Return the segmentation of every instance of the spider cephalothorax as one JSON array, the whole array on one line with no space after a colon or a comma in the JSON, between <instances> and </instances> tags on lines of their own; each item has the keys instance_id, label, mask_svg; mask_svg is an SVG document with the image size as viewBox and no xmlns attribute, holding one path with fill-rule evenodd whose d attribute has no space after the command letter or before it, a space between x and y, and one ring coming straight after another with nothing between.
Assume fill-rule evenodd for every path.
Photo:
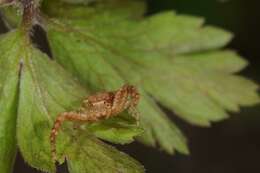
<instances>
[{"instance_id":1,"label":"spider cephalothorax","mask_svg":"<svg viewBox=\"0 0 260 173\"><path fill-rule=\"evenodd\" d=\"M50 135L51 146L52 158L55 162L56 158L56 136L58 135L58 131L64 121L92 122L94 122L112 117L117 115L127 109L130 114L137 118L138 118L136 107L138 103L140 96L137 90L134 86L129 85L125 85L116 91L110 92L104 92L98 93L94 95L89 96L83 101L82 105L78 110L69 112L64 112L59 114L56 119Z\"/></svg>"}]
</instances>

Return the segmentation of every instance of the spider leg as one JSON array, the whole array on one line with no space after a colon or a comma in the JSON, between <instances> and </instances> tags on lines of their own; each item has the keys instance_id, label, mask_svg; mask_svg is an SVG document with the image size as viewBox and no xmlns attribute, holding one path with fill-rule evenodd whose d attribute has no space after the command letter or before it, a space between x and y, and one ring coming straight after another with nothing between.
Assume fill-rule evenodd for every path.
<instances>
[{"instance_id":1,"label":"spider leg","mask_svg":"<svg viewBox=\"0 0 260 173\"><path fill-rule=\"evenodd\" d=\"M66 121L85 122L95 122L99 120L104 119L106 116L106 112L89 112L89 114L74 112L65 112L58 115L54 123L54 125L51 131L50 140L51 146L51 150L52 158L54 162L57 160L56 151L56 139L60 128L63 122Z\"/></svg>"},{"instance_id":2,"label":"spider leg","mask_svg":"<svg viewBox=\"0 0 260 173\"><path fill-rule=\"evenodd\" d=\"M56 138L58 134L59 130L61 126L64 121L70 119L68 118L76 115L76 113L74 112L64 112L66 113L59 114L56 119L54 123L54 125L51 131L50 139L51 147L51 152L53 161L56 161L57 158L56 153Z\"/></svg>"},{"instance_id":3,"label":"spider leg","mask_svg":"<svg viewBox=\"0 0 260 173\"><path fill-rule=\"evenodd\" d=\"M137 109L137 105L140 99L140 95L136 88L136 87L129 85L128 88L128 92L130 96L130 100L127 101L125 109L128 109L128 113L133 116L136 120L137 121L137 125L139 125L140 117L139 111Z\"/></svg>"},{"instance_id":4,"label":"spider leg","mask_svg":"<svg viewBox=\"0 0 260 173\"><path fill-rule=\"evenodd\" d=\"M130 85L128 88L128 93L130 94L131 100L131 105L132 107L136 107L140 99L140 95L136 87Z\"/></svg>"},{"instance_id":5,"label":"spider leg","mask_svg":"<svg viewBox=\"0 0 260 173\"><path fill-rule=\"evenodd\" d=\"M60 114L59 114L56 119L54 123L54 125L51 131L50 138L51 148L51 152L53 161L55 161L57 160L56 151L56 138L58 134L59 130L61 126L64 121L94 121L96 120L92 117L93 118L88 118L88 117L76 112L65 112Z\"/></svg>"},{"instance_id":6,"label":"spider leg","mask_svg":"<svg viewBox=\"0 0 260 173\"><path fill-rule=\"evenodd\" d=\"M133 100L128 100L125 105L124 109L127 109L128 113L133 117L134 117L137 122L137 125L139 125L140 119L140 114L138 110L137 111L137 106L134 102L133 104Z\"/></svg>"},{"instance_id":7,"label":"spider leg","mask_svg":"<svg viewBox=\"0 0 260 173\"><path fill-rule=\"evenodd\" d=\"M114 98L112 108L112 112L113 114L117 114L121 112L125 109L128 99L128 85L124 85L124 86L119 89L119 90L114 93Z\"/></svg>"}]
</instances>

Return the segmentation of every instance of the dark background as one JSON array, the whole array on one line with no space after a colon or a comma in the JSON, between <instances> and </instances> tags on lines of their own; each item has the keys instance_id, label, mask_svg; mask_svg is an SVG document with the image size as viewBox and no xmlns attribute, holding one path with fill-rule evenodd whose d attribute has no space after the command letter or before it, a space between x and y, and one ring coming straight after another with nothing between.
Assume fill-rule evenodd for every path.
<instances>
[{"instance_id":1,"label":"dark background","mask_svg":"<svg viewBox=\"0 0 260 173\"><path fill-rule=\"evenodd\" d=\"M241 114L235 114L228 120L215 124L210 128L202 128L191 126L176 118L169 111L169 116L173 118L183 130L189 140L189 144L191 152L191 156L186 156L178 154L174 156L170 156L160 151L150 148L142 146L141 144L135 143L125 146L120 146L119 148L134 157L145 165L148 173L157 173L161 172L166 173L244 173L248 172L253 173L260 173L260 106L249 108L243 108ZM247 59L251 65L241 73L260 83L260 46L259 42L260 38L260 14L259 10L260 4L257 0L168 0L148 0L149 6L149 14L159 11L173 9L179 13L184 14L189 14L197 16L201 16L206 19L206 23L224 28L234 33L236 37L227 47L234 49ZM31 168L24 163L19 154L15 164L14 173L36 173L39 172ZM66 172L64 167L59 167L59 173L64 173Z\"/></svg>"}]
</instances>

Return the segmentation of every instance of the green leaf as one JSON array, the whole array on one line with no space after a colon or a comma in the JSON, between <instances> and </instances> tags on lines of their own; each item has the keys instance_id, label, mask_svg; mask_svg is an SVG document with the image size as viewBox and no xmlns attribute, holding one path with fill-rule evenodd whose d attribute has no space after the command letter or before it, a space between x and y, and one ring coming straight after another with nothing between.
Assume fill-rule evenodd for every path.
<instances>
[{"instance_id":1,"label":"green leaf","mask_svg":"<svg viewBox=\"0 0 260 173\"><path fill-rule=\"evenodd\" d=\"M139 73L143 75L146 79L143 83L145 89L155 98L161 103L176 113L180 117L193 124L207 126L212 122L223 120L229 116L226 111L235 112L239 111L239 106L249 106L259 103L259 97L257 93L258 86L251 81L239 76L232 74L245 66L245 62L232 52L212 52L193 55L180 56L169 60L157 60L150 64L149 76L147 76L147 72L139 68ZM221 61L221 56L228 60ZM211 64L217 61L218 63Z\"/></svg>"},{"instance_id":2,"label":"green leaf","mask_svg":"<svg viewBox=\"0 0 260 173\"><path fill-rule=\"evenodd\" d=\"M144 172L144 168L137 162L130 157L123 153L118 152L116 149L97 140L91 136L85 133L80 132L74 135L79 137L76 138L78 139L74 139L71 145L68 149L70 149L69 153L72 153L67 156L68 160L68 166L70 173L113 173L117 172L130 173L139 173Z\"/></svg>"},{"instance_id":3,"label":"green leaf","mask_svg":"<svg viewBox=\"0 0 260 173\"><path fill-rule=\"evenodd\" d=\"M103 89L108 90L114 89L119 87L124 83L124 81L113 67L101 58L96 49L92 50L92 48L86 49L82 48L83 43L73 36L69 39L64 39L65 35L68 38L70 38L65 31L64 36L59 33L55 33L50 40L56 38L56 42L52 44L53 48L55 47L57 52L54 52L54 56L58 58L56 59L63 64L62 65L80 77L82 83L94 90L98 89L99 90ZM142 128L146 130L143 136L139 139L149 145L155 146L157 142L157 138L159 138L163 148L172 154L175 147L175 141L180 141L182 146L177 148L180 151L187 153L186 141L185 141L183 136L177 129L175 125L171 124L162 112L159 113L155 110L158 109L154 103L152 107L152 105L147 103L142 103L147 101L142 97L139 107ZM90 58L85 58L85 55L91 55ZM165 128L168 130L163 131ZM163 145L167 143L167 146ZM62 43L59 41L63 41ZM161 123L154 123L159 122Z\"/></svg>"},{"instance_id":4,"label":"green leaf","mask_svg":"<svg viewBox=\"0 0 260 173\"><path fill-rule=\"evenodd\" d=\"M97 20L95 21L101 20L105 21L111 17L111 13L110 13L113 9L113 16L112 14L113 19L119 20L131 18L138 18L142 16L145 12L146 6L144 1L140 0L130 0L132 1L124 0L108 0L97 2L93 4L91 8L85 5L79 4L76 3L76 5L64 3L60 0L53 1L51 0L44 0L42 6L42 11L43 11L49 15L57 17L63 16L61 17L65 18L74 19L78 19Z\"/></svg>"},{"instance_id":5,"label":"green leaf","mask_svg":"<svg viewBox=\"0 0 260 173\"><path fill-rule=\"evenodd\" d=\"M23 50L20 56L22 57L23 67L21 73L18 116L17 125L17 137L20 150L25 160L32 166L45 171L54 172L54 165L50 156L50 142L49 138L51 129L55 118L58 113L75 109L83 98L82 97L87 94L65 71L54 62L49 60L47 56L34 48L30 46L26 46ZM61 135L62 140L59 140L57 148L60 149L57 151L63 150L67 141L65 135Z\"/></svg>"},{"instance_id":6,"label":"green leaf","mask_svg":"<svg viewBox=\"0 0 260 173\"><path fill-rule=\"evenodd\" d=\"M169 119L162 111L152 98L151 98L144 92L142 92L142 96L143 98L140 103L140 112L142 116L141 118L141 122L145 130L145 134L139 137L138 136L139 142L140 141L147 145L155 147L158 143L158 147L159 147L167 152L171 154L173 154L175 149L180 152L184 154L188 154L189 152L187 145L187 141L182 133L174 123L169 120Z\"/></svg>"},{"instance_id":7,"label":"green leaf","mask_svg":"<svg viewBox=\"0 0 260 173\"><path fill-rule=\"evenodd\" d=\"M183 153L188 153L186 141L178 128L168 120L155 103L154 99L173 111L180 117L193 124L205 126L209 126L211 122L222 120L228 117L227 111L238 111L239 106L250 106L260 102L256 91L258 87L252 82L242 77L232 74L243 69L247 63L231 51L215 51L228 43L232 37L230 33L218 28L210 26L203 26L203 19L167 12L144 18L126 18L118 16L128 16L129 11L121 11L117 7L100 10L97 2L94 7L86 6L70 6L68 10L75 13L71 16L63 12L53 14L47 3L45 12L55 19L48 19L47 32L52 50L57 61L79 78L82 83L94 90L104 88L108 91L128 82L137 86L142 93L142 97L139 107L141 114L141 125L145 129L145 133L137 139L148 145L154 146L157 144L171 154L175 149ZM130 9L135 13L135 9ZM92 12L96 10L98 13Z\"/></svg>"},{"instance_id":8,"label":"green leaf","mask_svg":"<svg viewBox=\"0 0 260 173\"><path fill-rule=\"evenodd\" d=\"M17 107L17 103L19 76L19 58L15 58L20 54L17 51L20 49L18 44L15 43L17 39L15 34L11 33L0 37L0 48L1 52L0 61L0 67L1 71L0 76L0 113L1 111L0 120L0 169L2 173L7 173L12 172L12 168L16 152L16 123ZM12 55L18 55L16 56L10 56Z\"/></svg>"},{"instance_id":9,"label":"green leaf","mask_svg":"<svg viewBox=\"0 0 260 173\"><path fill-rule=\"evenodd\" d=\"M129 35L132 43L136 42L143 47L138 47L136 44L132 47L135 49L140 49L147 54L147 51L152 51L157 52L163 55L170 56L177 54L192 53L204 51L214 49L220 48L224 46L229 42L232 36L231 34L221 29L215 27L209 26L203 26L203 19L195 17L183 15L177 15L172 12L164 12L147 18L141 22L133 28Z\"/></svg>"},{"instance_id":10,"label":"green leaf","mask_svg":"<svg viewBox=\"0 0 260 173\"><path fill-rule=\"evenodd\" d=\"M18 6L4 6L6 7L2 7L1 10L2 18L5 25L8 29L15 28L19 25L20 22L21 24L21 17L22 19L21 13L17 7Z\"/></svg>"},{"instance_id":11,"label":"green leaf","mask_svg":"<svg viewBox=\"0 0 260 173\"><path fill-rule=\"evenodd\" d=\"M121 144L125 144L130 143L134 141L134 137L136 137L143 133L143 129L138 126L136 122L136 119L131 116L127 114L122 115L111 118L105 121L103 121L91 124L86 127L87 131L91 132L96 136L104 140L114 143Z\"/></svg>"},{"instance_id":12,"label":"green leaf","mask_svg":"<svg viewBox=\"0 0 260 173\"><path fill-rule=\"evenodd\" d=\"M10 172L16 150L16 138L20 150L25 160L32 166L43 171L54 172L55 166L51 158L50 145L50 141L49 137L54 120L58 113L77 109L83 99L87 96L89 92L80 86L77 80L54 61L50 60L49 57L34 47L23 30L19 29L2 36L0 40L0 47L4 52L0 60L1 73L0 78L1 94L0 101L1 109L0 130L1 140L0 144L1 150L0 162L1 170L6 172ZM94 172L104 172L99 168L105 166L109 172L124 170L131 172L143 172L142 166L130 157L99 141L93 134L97 134L98 137L103 138L116 143L127 143L132 141L134 137L142 132L136 125L136 121L121 117L117 117L112 120L106 120L92 125L86 126L86 130L81 130L77 136L74 136L74 131L70 123L65 123L57 140L57 152L60 164L66 159L71 163L76 163L71 165L72 167L79 168L84 172L88 172L93 168L91 165L96 165ZM90 157L81 147L82 141L85 147L100 156L105 157L110 162L97 162ZM104 127L113 129L114 136L109 136L108 131L103 131ZM90 133L91 137L87 140L85 135L80 135L80 133ZM85 160L81 160L81 157L88 158L89 166L84 164ZM119 164L109 165L118 161L118 156L122 156ZM77 152L81 152L80 158L74 157ZM18 91L18 80L19 78L19 92ZM76 148L71 149L71 145Z\"/></svg>"},{"instance_id":13,"label":"green leaf","mask_svg":"<svg viewBox=\"0 0 260 173\"><path fill-rule=\"evenodd\" d=\"M57 61L62 63L62 65L71 71L76 75L80 77L82 83L94 90L99 89L97 90L104 89L109 90L117 88L127 81L123 80L117 70L107 62L104 58L107 52L104 48L93 46L91 42L90 45L84 40L88 39L88 35L84 35L84 33L71 33L71 35L68 35L67 31L62 29L57 26L58 31L62 32L49 32L50 36L51 45L54 51L54 56L56 57ZM148 101L148 96L147 99L142 99L140 104L139 109L141 113L141 124L145 132L139 139L143 142L148 145L156 146L157 142L163 149L170 153L173 153L175 148L183 153L188 153L186 142L182 134L174 124L169 121L164 114L160 110L152 101ZM85 58L88 54L90 58ZM80 35L83 34L83 37ZM106 24L110 25L109 23ZM161 123L154 123L159 122Z\"/></svg>"}]
</instances>

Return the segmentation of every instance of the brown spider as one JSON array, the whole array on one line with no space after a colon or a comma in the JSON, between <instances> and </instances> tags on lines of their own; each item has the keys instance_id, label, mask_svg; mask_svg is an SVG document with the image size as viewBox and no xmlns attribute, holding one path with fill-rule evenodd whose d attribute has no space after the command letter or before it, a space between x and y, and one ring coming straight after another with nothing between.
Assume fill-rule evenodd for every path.
<instances>
[{"instance_id":1,"label":"brown spider","mask_svg":"<svg viewBox=\"0 0 260 173\"><path fill-rule=\"evenodd\" d=\"M94 122L105 119L115 116L120 113L127 109L130 114L136 118L138 118L138 114L136 110L136 107L138 103L140 96L137 90L134 86L128 85L123 85L119 90L111 92L103 92L87 97L83 102L81 107L77 111L65 112L59 114L56 119L53 127L51 131L50 139L52 156L53 161L56 161L56 138L58 134L59 129L64 121L92 122Z\"/></svg>"}]
</instances>

